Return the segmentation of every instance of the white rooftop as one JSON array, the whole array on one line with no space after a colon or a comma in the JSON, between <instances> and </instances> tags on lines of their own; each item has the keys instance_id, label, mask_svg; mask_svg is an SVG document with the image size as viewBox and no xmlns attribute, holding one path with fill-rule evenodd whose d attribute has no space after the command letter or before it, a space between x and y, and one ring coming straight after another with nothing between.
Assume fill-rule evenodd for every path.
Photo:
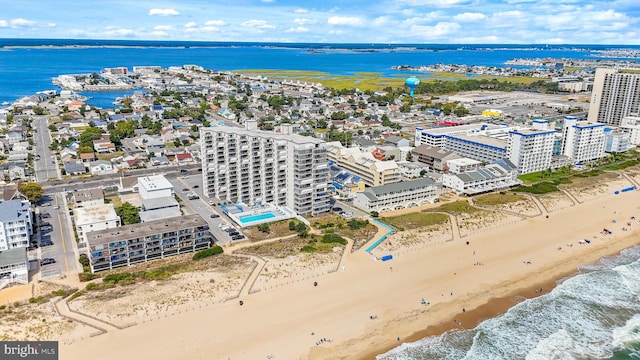
<instances>
[{"instance_id":1,"label":"white rooftop","mask_svg":"<svg viewBox=\"0 0 640 360\"><path fill-rule=\"evenodd\" d=\"M93 224L99 222L103 222L120 219L116 213L115 209L112 204L102 204L89 207L85 207L79 208L74 209L75 219L76 225L80 226L88 224Z\"/></svg>"},{"instance_id":2,"label":"white rooftop","mask_svg":"<svg viewBox=\"0 0 640 360\"><path fill-rule=\"evenodd\" d=\"M172 189L173 185L162 175L153 175L151 176L139 177L138 180L139 185L142 186L149 191L165 189Z\"/></svg>"}]
</instances>

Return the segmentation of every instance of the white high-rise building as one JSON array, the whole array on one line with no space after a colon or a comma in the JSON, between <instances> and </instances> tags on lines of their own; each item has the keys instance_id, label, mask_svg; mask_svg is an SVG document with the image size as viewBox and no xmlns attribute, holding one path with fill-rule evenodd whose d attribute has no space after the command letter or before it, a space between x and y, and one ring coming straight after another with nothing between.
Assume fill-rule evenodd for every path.
<instances>
[{"instance_id":1,"label":"white high-rise building","mask_svg":"<svg viewBox=\"0 0 640 360\"><path fill-rule=\"evenodd\" d=\"M218 198L223 201L234 201L249 204L270 203L290 208L300 215L316 215L328 212L330 208L330 197L328 193L329 175L327 152L323 140L293 134L288 124L283 125L280 133L262 131L258 130L255 121L247 121L246 128L223 126L204 128L200 130L202 146L204 192L206 196Z\"/></svg>"},{"instance_id":2,"label":"white high-rise building","mask_svg":"<svg viewBox=\"0 0 640 360\"><path fill-rule=\"evenodd\" d=\"M30 205L29 201L25 200L8 200L0 203L0 251L24 247L28 247L33 227Z\"/></svg>"},{"instance_id":3,"label":"white high-rise building","mask_svg":"<svg viewBox=\"0 0 640 360\"><path fill-rule=\"evenodd\" d=\"M630 144L634 146L640 145L640 116L633 114L635 115L626 116L621 120L620 129L630 135Z\"/></svg>"},{"instance_id":4,"label":"white high-rise building","mask_svg":"<svg viewBox=\"0 0 640 360\"><path fill-rule=\"evenodd\" d=\"M596 70L588 116L587 120L593 123L598 122L611 125L620 125L622 118L631 114L640 112L640 74L619 72L617 69L606 69L600 68Z\"/></svg>"},{"instance_id":5,"label":"white high-rise building","mask_svg":"<svg viewBox=\"0 0 640 360\"><path fill-rule=\"evenodd\" d=\"M553 151L554 139L556 130L537 129L533 128L529 129L514 130L510 132L507 149L508 158L518 169L519 174L525 174L545 170L550 168Z\"/></svg>"},{"instance_id":6,"label":"white high-rise building","mask_svg":"<svg viewBox=\"0 0 640 360\"><path fill-rule=\"evenodd\" d=\"M576 117L572 116L564 116L563 141L563 149L562 154L567 156L577 162L594 160L605 156L605 138L604 133L605 125L601 123L592 123L585 121L578 121Z\"/></svg>"}]
</instances>

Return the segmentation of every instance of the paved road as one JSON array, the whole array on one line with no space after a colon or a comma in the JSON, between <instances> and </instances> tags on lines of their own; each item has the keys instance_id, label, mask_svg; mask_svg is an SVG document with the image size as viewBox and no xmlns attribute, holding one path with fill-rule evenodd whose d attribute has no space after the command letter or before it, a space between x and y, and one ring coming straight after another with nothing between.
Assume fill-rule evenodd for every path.
<instances>
[{"instance_id":1,"label":"paved road","mask_svg":"<svg viewBox=\"0 0 640 360\"><path fill-rule=\"evenodd\" d=\"M41 267L41 274L42 278L49 278L79 272L81 269L77 259L78 255L77 245L74 237L74 233L71 227L69 215L66 209L66 203L63 198L63 194L58 194L53 197L50 205L40 207L36 217L36 223L38 227L37 233L41 239L43 235L50 238L54 245L40 248L40 259L45 258L55 258L56 264L45 265ZM44 233L40 231L40 226L43 222L51 225L53 231ZM49 218L44 218L39 215L49 214Z\"/></svg>"},{"instance_id":2,"label":"paved road","mask_svg":"<svg viewBox=\"0 0 640 360\"><path fill-rule=\"evenodd\" d=\"M34 166L36 179L38 183L43 183L49 179L56 178L60 178L60 173L57 165L57 161L55 156L49 148L52 142L48 128L48 124L47 120L50 116L35 116L32 125L35 130L34 137L35 153L41 156L38 160L34 160Z\"/></svg>"}]
</instances>

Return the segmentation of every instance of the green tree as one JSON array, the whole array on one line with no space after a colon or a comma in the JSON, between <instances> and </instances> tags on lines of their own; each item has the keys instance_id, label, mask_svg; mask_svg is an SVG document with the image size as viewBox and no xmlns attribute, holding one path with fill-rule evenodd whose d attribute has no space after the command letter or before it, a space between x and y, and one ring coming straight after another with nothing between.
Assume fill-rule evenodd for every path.
<instances>
[{"instance_id":1,"label":"green tree","mask_svg":"<svg viewBox=\"0 0 640 360\"><path fill-rule=\"evenodd\" d=\"M258 230L264 233L269 233L270 231L270 225L267 223L262 223L264 224L259 224L257 227Z\"/></svg>"},{"instance_id":2,"label":"green tree","mask_svg":"<svg viewBox=\"0 0 640 360\"><path fill-rule=\"evenodd\" d=\"M44 189L42 187L39 183L31 182L26 183L21 183L19 186L19 191L26 196L31 203L35 203L39 201L42 197L44 193Z\"/></svg>"},{"instance_id":3,"label":"green tree","mask_svg":"<svg viewBox=\"0 0 640 360\"><path fill-rule=\"evenodd\" d=\"M411 152L408 152L406 156L406 160L410 162L413 161L413 156Z\"/></svg>"},{"instance_id":4,"label":"green tree","mask_svg":"<svg viewBox=\"0 0 640 360\"><path fill-rule=\"evenodd\" d=\"M93 153L94 151L93 147L89 146L80 146L77 150L76 152L79 154L86 153Z\"/></svg>"},{"instance_id":5,"label":"green tree","mask_svg":"<svg viewBox=\"0 0 640 360\"><path fill-rule=\"evenodd\" d=\"M116 213L122 220L125 225L131 224L140 223L139 208L134 206L126 201L120 206L116 208Z\"/></svg>"}]
</instances>

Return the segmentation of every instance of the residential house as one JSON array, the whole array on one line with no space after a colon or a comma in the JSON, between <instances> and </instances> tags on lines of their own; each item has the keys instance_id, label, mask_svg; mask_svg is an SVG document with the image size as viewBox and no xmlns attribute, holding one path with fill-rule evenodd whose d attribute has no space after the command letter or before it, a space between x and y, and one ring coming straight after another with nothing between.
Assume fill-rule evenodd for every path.
<instances>
[{"instance_id":1,"label":"residential house","mask_svg":"<svg viewBox=\"0 0 640 360\"><path fill-rule=\"evenodd\" d=\"M195 161L194 160L191 154L187 153L181 153L183 154L178 154L175 156L178 164L185 164L192 163Z\"/></svg>"},{"instance_id":2,"label":"residential house","mask_svg":"<svg viewBox=\"0 0 640 360\"><path fill-rule=\"evenodd\" d=\"M0 290L12 283L17 283L25 285L28 284L28 266L29 264L26 247L14 248L0 251Z\"/></svg>"},{"instance_id":3,"label":"residential house","mask_svg":"<svg viewBox=\"0 0 640 360\"><path fill-rule=\"evenodd\" d=\"M81 175L86 173L87 169L84 164L75 160L72 160L64 162L63 170L64 169L66 175Z\"/></svg>"},{"instance_id":4,"label":"residential house","mask_svg":"<svg viewBox=\"0 0 640 360\"><path fill-rule=\"evenodd\" d=\"M117 215L113 204L101 204L88 207L81 207L74 210L74 217L77 233L81 242L87 241L87 233L100 230L117 228L121 226L121 218Z\"/></svg>"},{"instance_id":5,"label":"residential house","mask_svg":"<svg viewBox=\"0 0 640 360\"><path fill-rule=\"evenodd\" d=\"M115 152L116 148L114 144L110 141L109 136L108 134L105 134L101 139L93 140L93 147L96 152L100 154L109 153Z\"/></svg>"},{"instance_id":6,"label":"residential house","mask_svg":"<svg viewBox=\"0 0 640 360\"><path fill-rule=\"evenodd\" d=\"M101 160L97 160L89 163L89 169L90 173L95 175L112 173L114 172L114 168L112 163L108 161Z\"/></svg>"},{"instance_id":7,"label":"residential house","mask_svg":"<svg viewBox=\"0 0 640 360\"><path fill-rule=\"evenodd\" d=\"M32 212L30 206L30 201L16 199L0 202L0 251L29 246L30 237L33 233L33 227Z\"/></svg>"}]
</instances>

